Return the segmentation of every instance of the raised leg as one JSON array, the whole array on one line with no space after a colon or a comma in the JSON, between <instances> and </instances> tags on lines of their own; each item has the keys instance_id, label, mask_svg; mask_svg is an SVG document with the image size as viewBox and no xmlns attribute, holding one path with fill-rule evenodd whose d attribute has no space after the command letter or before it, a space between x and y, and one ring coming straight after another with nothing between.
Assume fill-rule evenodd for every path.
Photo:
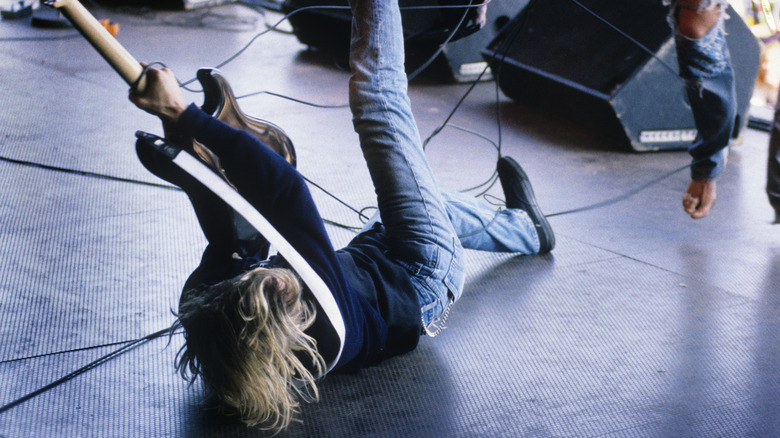
<instances>
[{"instance_id":1,"label":"raised leg","mask_svg":"<svg viewBox=\"0 0 780 438\"><path fill-rule=\"evenodd\" d=\"M425 156L407 93L407 79L404 67L404 46L400 11L396 0L351 0L353 21L350 66L352 70L349 92L354 125L375 188L380 216L391 243L393 256L409 266L411 274L421 279L418 294L423 312L423 323L428 324L442 314L451 301L458 298L462 289L464 274L460 264L462 248L449 219L436 182Z\"/></svg>"}]
</instances>

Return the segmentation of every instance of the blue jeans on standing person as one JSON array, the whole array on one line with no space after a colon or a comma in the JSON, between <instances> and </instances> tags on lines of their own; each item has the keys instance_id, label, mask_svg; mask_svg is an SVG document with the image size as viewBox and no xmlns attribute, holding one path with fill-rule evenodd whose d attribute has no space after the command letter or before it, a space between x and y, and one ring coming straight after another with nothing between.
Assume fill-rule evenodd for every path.
<instances>
[{"instance_id":1,"label":"blue jeans on standing person","mask_svg":"<svg viewBox=\"0 0 780 438\"><path fill-rule=\"evenodd\" d=\"M400 11L396 0L350 0L353 16L350 66L352 70L349 87L349 99L354 124L377 196L378 214L393 258L408 269L416 284L424 327L434 331L449 306L461 296L464 281L463 248L534 253L539 250L539 240L533 224L526 213L518 209L497 211L465 195L453 194L442 196L426 158L407 94L407 78L404 67L404 44Z\"/></svg>"},{"instance_id":2,"label":"blue jeans on standing person","mask_svg":"<svg viewBox=\"0 0 780 438\"><path fill-rule=\"evenodd\" d=\"M767 180L766 191L770 203L774 209L776 216L775 223L780 224L780 92L778 92L778 98L770 131L770 138L768 151Z\"/></svg>"},{"instance_id":3,"label":"blue jeans on standing person","mask_svg":"<svg viewBox=\"0 0 780 438\"><path fill-rule=\"evenodd\" d=\"M734 126L737 105L734 76L725 34L725 22L728 5L727 0L702 0L700 8L720 7L720 18L715 26L702 38L692 39L681 34L677 27L676 13L679 7L686 7L686 0L664 0L664 4L670 4L670 23L673 27L680 75L685 81L687 95L698 134L688 150L692 157L691 178L697 181L709 181L715 179L725 168L727 156L727 149Z\"/></svg>"}]
</instances>

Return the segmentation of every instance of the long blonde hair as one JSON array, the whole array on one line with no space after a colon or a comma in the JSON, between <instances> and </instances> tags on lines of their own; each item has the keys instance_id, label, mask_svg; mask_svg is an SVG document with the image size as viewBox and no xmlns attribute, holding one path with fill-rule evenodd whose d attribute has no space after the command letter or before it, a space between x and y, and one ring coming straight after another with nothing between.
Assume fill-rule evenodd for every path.
<instances>
[{"instance_id":1,"label":"long blonde hair","mask_svg":"<svg viewBox=\"0 0 780 438\"><path fill-rule=\"evenodd\" d=\"M242 275L206 288L185 293L179 307L178 318L185 331L185 344L176 357L176 369L191 384L199 375L207 388L218 398L222 412L226 414L238 414L245 423L277 431L285 429L299 411L298 397L306 401L316 401L320 397L314 380L323 374L325 366L324 360L317 350L315 339L303 332L315 321L315 307L302 297L302 288L298 279L290 270L258 268Z\"/></svg>"}]
</instances>

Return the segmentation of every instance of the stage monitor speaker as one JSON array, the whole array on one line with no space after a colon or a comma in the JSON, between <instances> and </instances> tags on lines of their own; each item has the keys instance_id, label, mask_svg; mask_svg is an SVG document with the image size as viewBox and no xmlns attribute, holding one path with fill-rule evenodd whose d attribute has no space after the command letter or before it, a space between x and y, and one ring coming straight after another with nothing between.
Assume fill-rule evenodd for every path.
<instances>
[{"instance_id":1,"label":"stage monitor speaker","mask_svg":"<svg viewBox=\"0 0 780 438\"><path fill-rule=\"evenodd\" d=\"M595 16L570 0L533 0L481 53L490 65L503 93L517 101L545 108L570 119L596 127L599 131L625 137L633 150L646 151L687 148L697 134L682 81L679 77L673 36L666 18L669 9L659 0L633 0L629 6L617 6L613 0L580 0ZM737 139L747 123L751 98L760 62L760 44L736 12L729 7L729 18L726 22L727 39L735 72L738 112L732 139ZM626 34L622 35L603 21L603 19Z\"/></svg>"},{"instance_id":2,"label":"stage monitor speaker","mask_svg":"<svg viewBox=\"0 0 780 438\"><path fill-rule=\"evenodd\" d=\"M529 2L529 0L492 0L489 4L487 10L487 20L484 27L470 36L450 42L443 48L442 52L430 66L426 73L430 76L439 78L445 81L470 82L478 78L487 65L481 54L482 50L500 33L501 29L509 23L513 17L517 16ZM428 49L428 57L438 49L437 45ZM492 78L490 72L482 76L483 81ZM427 58L415 62L426 62ZM418 52L418 56L425 54Z\"/></svg>"},{"instance_id":3,"label":"stage monitor speaker","mask_svg":"<svg viewBox=\"0 0 780 438\"><path fill-rule=\"evenodd\" d=\"M444 81L467 81L475 79L487 65L480 52L498 34L500 29L522 10L529 0L492 0L487 8L487 24L478 31L471 19L466 20L455 36L444 48L442 52L424 71L425 76ZM407 72L411 73L428 61L450 35L465 13L465 9L457 7L470 4L472 0L400 0L405 42ZM351 27L351 16L347 0L285 0L282 10L286 13L293 13L289 19L296 37L302 44L327 52L343 62L348 58ZM330 6L321 8L307 9L313 6Z\"/></svg>"}]
</instances>

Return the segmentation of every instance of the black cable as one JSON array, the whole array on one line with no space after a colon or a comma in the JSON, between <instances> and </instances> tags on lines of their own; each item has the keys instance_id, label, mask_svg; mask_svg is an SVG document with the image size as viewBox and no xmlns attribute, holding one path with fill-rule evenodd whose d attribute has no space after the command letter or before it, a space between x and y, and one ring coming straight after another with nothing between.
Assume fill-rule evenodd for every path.
<instances>
[{"instance_id":1,"label":"black cable","mask_svg":"<svg viewBox=\"0 0 780 438\"><path fill-rule=\"evenodd\" d=\"M626 33L619 28L602 17L587 7L577 0L569 0L573 3L578 6L592 16L620 34L623 37L627 39L636 46L650 55L663 65L668 70L676 77L679 77L677 70L671 67L654 52Z\"/></svg>"},{"instance_id":2,"label":"black cable","mask_svg":"<svg viewBox=\"0 0 780 438\"><path fill-rule=\"evenodd\" d=\"M92 369L131 349L143 344L162 335L171 333L172 329L169 327L129 342L125 345L114 351L101 357L74 371L52 382L0 407L0 414L13 408L35 397Z\"/></svg>"},{"instance_id":3,"label":"black cable","mask_svg":"<svg viewBox=\"0 0 780 438\"><path fill-rule=\"evenodd\" d=\"M440 133L442 129L448 125L449 121L454 115L468 96L480 81L489 68L487 65L483 70L473 82L448 115L443 123L430 134L423 143L423 149L425 149L430 141L431 140Z\"/></svg>"},{"instance_id":4,"label":"black cable","mask_svg":"<svg viewBox=\"0 0 780 438\"><path fill-rule=\"evenodd\" d=\"M214 69L220 69L237 58L247 50L258 38L275 29L292 16L303 11L313 9L344 9L349 7L333 6L326 6L311 6L298 9L286 15L270 27L256 34L241 48L233 54L223 61L215 65ZM197 80L197 78L193 78L182 83L183 85L187 85Z\"/></svg>"},{"instance_id":5,"label":"black cable","mask_svg":"<svg viewBox=\"0 0 780 438\"><path fill-rule=\"evenodd\" d=\"M328 191L321 186L315 183L305 176L302 175L305 181L319 189L343 205L347 207L354 212L358 214L358 216L366 220L370 219L361 213L363 212L357 210Z\"/></svg>"},{"instance_id":6,"label":"black cable","mask_svg":"<svg viewBox=\"0 0 780 438\"><path fill-rule=\"evenodd\" d=\"M219 69L230 63L242 54L260 37L271 31L275 30L284 22L294 15L305 11L314 10L349 10L350 6L319 5L314 6L308 6L299 8L285 15L274 24L262 31L254 35L243 47L223 61L213 67ZM404 10L445 9L463 8L468 9L478 7L482 5L431 5L429 6L410 6L400 8ZM185 85L194 82L197 78L193 78L183 83ZM493 0L489 0L484 3L489 4Z\"/></svg>"},{"instance_id":7,"label":"black cable","mask_svg":"<svg viewBox=\"0 0 780 438\"><path fill-rule=\"evenodd\" d=\"M137 341L139 339L133 339L129 340L119 341L83 347L80 347L71 349L61 350L39 354L11 359L7 359L0 361L0 365L4 364L40 358L57 355L84 351L132 343ZM182 333L173 331L171 334L177 334ZM177 327L175 324L173 328Z\"/></svg>"},{"instance_id":8,"label":"black cable","mask_svg":"<svg viewBox=\"0 0 780 438\"><path fill-rule=\"evenodd\" d=\"M183 192L181 188L175 186L119 177L103 174L54 166L6 157L0 156L0 161L42 169L108 180L147 186ZM362 212L354 208L318 184L303 176L305 180L354 212L360 217L366 220L368 219ZM349 226L324 218L323 217L323 221L334 226L350 230L358 230L362 227ZM5 363L0 361L0 364Z\"/></svg>"},{"instance_id":9,"label":"black cable","mask_svg":"<svg viewBox=\"0 0 780 438\"><path fill-rule=\"evenodd\" d=\"M447 45L457 33L460 29L461 26L465 21L470 11L468 8L466 8L458 23L453 29L447 37L444 42L440 44L438 49L430 56L426 62L425 62L407 76L407 80L412 80L434 62L436 58L440 55Z\"/></svg>"},{"instance_id":10,"label":"black cable","mask_svg":"<svg viewBox=\"0 0 780 438\"><path fill-rule=\"evenodd\" d=\"M500 106L500 98L499 79L505 60L507 54L518 33L525 27L525 22L527 19L527 13L521 24L512 28L508 36L503 39L495 53L501 57L497 70L493 73L495 85L496 101L496 121L498 140L497 142L490 141L496 149L498 157L501 157L502 132L502 126ZM487 65L473 82L448 115L443 123L430 134L423 143L424 150L430 141L436 136L447 126L449 126L449 121L460 107L467 97L481 80L490 67ZM497 173L495 169L490 178L483 183L471 189L463 190L468 191L487 186L487 188L474 196L480 196L484 195L493 187L497 180ZM526 7L527 11L534 4L536 0L531 0ZM487 139L487 137L479 135L483 138Z\"/></svg>"},{"instance_id":11,"label":"black cable","mask_svg":"<svg viewBox=\"0 0 780 438\"><path fill-rule=\"evenodd\" d=\"M162 20L165 25L187 28L207 28L224 31L233 32L241 32L252 31L257 28L257 19L253 17L252 18L221 14L212 12L212 7L208 7L205 11L190 15L167 17ZM261 11L251 8L262 15L265 14Z\"/></svg>"},{"instance_id":12,"label":"black cable","mask_svg":"<svg viewBox=\"0 0 780 438\"><path fill-rule=\"evenodd\" d=\"M545 215L545 217L552 217L588 211L608 206L624 200L666 179L671 176L688 168L692 165L688 164L665 174L638 187L630 191L610 199L586 206L551 214Z\"/></svg>"},{"instance_id":13,"label":"black cable","mask_svg":"<svg viewBox=\"0 0 780 438\"><path fill-rule=\"evenodd\" d=\"M39 163L16 159L0 156L0 161L21 165L43 169L90 177L109 180L113 181L129 183L173 190L181 191L181 189L175 186L150 182L132 179L124 178L103 174L92 172L47 165Z\"/></svg>"},{"instance_id":14,"label":"black cable","mask_svg":"<svg viewBox=\"0 0 780 438\"><path fill-rule=\"evenodd\" d=\"M48 352L29 356L7 359L0 361L0 365L8 363L18 362L63 354L78 352L120 345L124 345L136 341L136 339L131 340L119 341L114 342L70 349Z\"/></svg>"},{"instance_id":15,"label":"black cable","mask_svg":"<svg viewBox=\"0 0 780 438\"><path fill-rule=\"evenodd\" d=\"M520 32L525 29L530 12L538 0L530 0L526 7L526 12L522 17L522 21L516 26L512 27L508 35L503 40L495 52L500 56L500 60L498 64L498 69L493 73L495 81L496 107L497 132L498 138L498 152L501 157L501 147L503 138L501 117L500 92L499 83L503 68L506 63L506 57Z\"/></svg>"},{"instance_id":16,"label":"black cable","mask_svg":"<svg viewBox=\"0 0 780 438\"><path fill-rule=\"evenodd\" d=\"M28 37L14 37L0 38L0 42L9 41L19 42L22 41L53 41L80 38L82 34L76 33L69 33L69 34L57 36Z\"/></svg>"},{"instance_id":17,"label":"black cable","mask_svg":"<svg viewBox=\"0 0 780 438\"><path fill-rule=\"evenodd\" d=\"M350 104L326 105L322 104L318 104L284 95L268 91L258 91L235 97L238 100L258 95L265 94L276 97L292 101L298 103L318 108L327 109L331 109L348 108Z\"/></svg>"},{"instance_id":18,"label":"black cable","mask_svg":"<svg viewBox=\"0 0 780 438\"><path fill-rule=\"evenodd\" d=\"M485 181L475 186L459 190L461 193L469 192L486 187L483 191L474 195L476 197L483 196L494 186L498 179L497 170L494 170L490 177ZM444 123L438 130L439 133L443 128L448 127L468 133L484 140L493 145L494 148L500 153L500 149L497 143L490 139L486 136L470 129L449 123ZM433 137L429 137L428 140Z\"/></svg>"}]
</instances>

